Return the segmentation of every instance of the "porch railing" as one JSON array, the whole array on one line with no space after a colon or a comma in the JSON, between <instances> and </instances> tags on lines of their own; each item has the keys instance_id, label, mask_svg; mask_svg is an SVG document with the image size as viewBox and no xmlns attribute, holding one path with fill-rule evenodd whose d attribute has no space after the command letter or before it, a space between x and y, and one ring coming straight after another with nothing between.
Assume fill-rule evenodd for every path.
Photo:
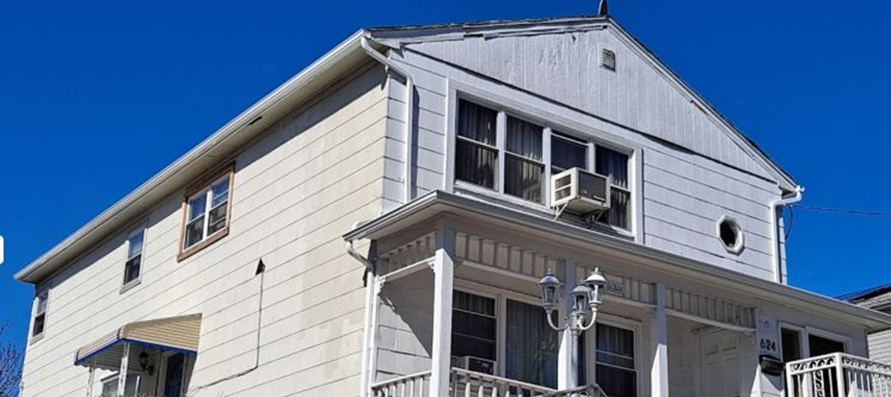
<instances>
[{"instance_id":1,"label":"porch railing","mask_svg":"<svg viewBox=\"0 0 891 397\"><path fill-rule=\"evenodd\" d=\"M396 378L372 385L372 395L375 397L430 397L429 384L431 374L430 370L420 373Z\"/></svg>"},{"instance_id":2,"label":"porch railing","mask_svg":"<svg viewBox=\"0 0 891 397\"><path fill-rule=\"evenodd\" d=\"M598 385L591 385L569 390L559 391L545 387L500 377L475 372L457 368L452 368L450 382L450 397L606 397ZM432 397L429 390L430 370L420 373L396 378L372 385L372 396L377 397Z\"/></svg>"},{"instance_id":3,"label":"porch railing","mask_svg":"<svg viewBox=\"0 0 891 397\"><path fill-rule=\"evenodd\" d=\"M826 355L792 362L786 364L786 382L787 396L794 397L891 397L891 366L864 358L840 353Z\"/></svg>"}]
</instances>

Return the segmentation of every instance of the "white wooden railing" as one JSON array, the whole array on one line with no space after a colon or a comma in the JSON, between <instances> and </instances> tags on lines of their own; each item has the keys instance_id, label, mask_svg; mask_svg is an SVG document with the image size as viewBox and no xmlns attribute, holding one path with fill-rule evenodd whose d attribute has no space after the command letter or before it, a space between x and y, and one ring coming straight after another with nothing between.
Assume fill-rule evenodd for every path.
<instances>
[{"instance_id":1,"label":"white wooden railing","mask_svg":"<svg viewBox=\"0 0 891 397\"><path fill-rule=\"evenodd\" d=\"M420 373L396 378L372 385L372 395L375 397L430 397L429 384L431 374L430 370Z\"/></svg>"},{"instance_id":2,"label":"white wooden railing","mask_svg":"<svg viewBox=\"0 0 891 397\"><path fill-rule=\"evenodd\" d=\"M891 397L891 366L868 359L840 353L826 355L792 362L786 364L786 382L787 396L792 397Z\"/></svg>"},{"instance_id":3,"label":"white wooden railing","mask_svg":"<svg viewBox=\"0 0 891 397\"><path fill-rule=\"evenodd\" d=\"M569 390L559 391L545 387L500 377L475 372L457 368L452 368L450 382L450 397L606 397L598 385L590 385ZM372 396L377 397L432 397L429 390L430 370L420 373L396 378L372 385Z\"/></svg>"},{"instance_id":4,"label":"white wooden railing","mask_svg":"<svg viewBox=\"0 0 891 397\"><path fill-rule=\"evenodd\" d=\"M535 397L547 395L552 395L556 390L545 387L500 377L475 372L457 368L451 369L451 391L452 397Z\"/></svg>"}]
</instances>

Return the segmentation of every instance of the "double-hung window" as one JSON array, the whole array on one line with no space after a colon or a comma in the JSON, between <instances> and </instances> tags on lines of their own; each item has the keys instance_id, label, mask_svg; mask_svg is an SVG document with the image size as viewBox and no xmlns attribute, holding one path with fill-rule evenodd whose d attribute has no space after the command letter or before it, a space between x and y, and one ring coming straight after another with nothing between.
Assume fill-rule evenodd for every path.
<instances>
[{"instance_id":1,"label":"double-hung window","mask_svg":"<svg viewBox=\"0 0 891 397\"><path fill-rule=\"evenodd\" d=\"M48 290L36 296L34 316L31 335L33 340L41 337L44 335L46 324L46 320L48 304Z\"/></svg>"},{"instance_id":2,"label":"double-hung window","mask_svg":"<svg viewBox=\"0 0 891 397\"><path fill-rule=\"evenodd\" d=\"M465 100L459 100L456 128L455 179L460 183L478 186L533 203L546 204L549 181L547 177L574 167L585 169L610 177L611 183L611 208L598 216L597 221L625 231L631 231L631 210L632 194L629 171L630 155L626 152L618 150L522 119L516 116ZM550 152L545 155L545 149L549 146Z\"/></svg>"},{"instance_id":3,"label":"double-hung window","mask_svg":"<svg viewBox=\"0 0 891 397\"><path fill-rule=\"evenodd\" d=\"M127 242L127 258L125 263L124 276L124 286L128 286L137 282L140 278L143 259L143 254L145 242L145 228L140 228L129 235Z\"/></svg>"},{"instance_id":4,"label":"double-hung window","mask_svg":"<svg viewBox=\"0 0 891 397\"><path fill-rule=\"evenodd\" d=\"M635 362L634 331L598 323L596 327L596 345L595 349L596 377L607 396L616 397L637 397L637 374Z\"/></svg>"},{"instance_id":5,"label":"double-hung window","mask_svg":"<svg viewBox=\"0 0 891 397\"><path fill-rule=\"evenodd\" d=\"M184 205L186 215L183 235L181 259L197 251L227 234L229 225L231 204L230 198L233 175L231 166L220 174L216 174L209 184L200 185L188 196Z\"/></svg>"}]
</instances>

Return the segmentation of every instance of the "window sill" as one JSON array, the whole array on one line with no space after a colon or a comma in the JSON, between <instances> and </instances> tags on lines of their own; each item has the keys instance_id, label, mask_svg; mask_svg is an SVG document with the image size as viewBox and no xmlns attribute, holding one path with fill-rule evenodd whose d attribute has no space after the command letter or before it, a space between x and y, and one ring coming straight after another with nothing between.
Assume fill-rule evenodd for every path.
<instances>
[{"instance_id":1,"label":"window sill","mask_svg":"<svg viewBox=\"0 0 891 397\"><path fill-rule=\"evenodd\" d=\"M188 258L225 237L229 234L229 225L204 240L189 248L180 252L177 257L177 261L180 262Z\"/></svg>"},{"instance_id":2,"label":"window sill","mask_svg":"<svg viewBox=\"0 0 891 397\"><path fill-rule=\"evenodd\" d=\"M454 193L468 196L495 204L507 205L521 211L530 212L542 216L546 216L553 220L556 211L542 204L528 201L501 193L493 189L478 186L465 182L455 181L454 188ZM623 229L601 222L595 222L595 224L589 227L577 225L586 229L634 241L636 238L633 232ZM567 222L570 224L576 224L573 222Z\"/></svg>"},{"instance_id":3,"label":"window sill","mask_svg":"<svg viewBox=\"0 0 891 397\"><path fill-rule=\"evenodd\" d=\"M123 285L120 290L120 294L123 294L141 284L141 275L139 279L138 277L137 279Z\"/></svg>"},{"instance_id":4,"label":"window sill","mask_svg":"<svg viewBox=\"0 0 891 397\"><path fill-rule=\"evenodd\" d=\"M44 339L45 335L45 332L33 337L32 337L28 345L33 345L39 342Z\"/></svg>"}]
</instances>

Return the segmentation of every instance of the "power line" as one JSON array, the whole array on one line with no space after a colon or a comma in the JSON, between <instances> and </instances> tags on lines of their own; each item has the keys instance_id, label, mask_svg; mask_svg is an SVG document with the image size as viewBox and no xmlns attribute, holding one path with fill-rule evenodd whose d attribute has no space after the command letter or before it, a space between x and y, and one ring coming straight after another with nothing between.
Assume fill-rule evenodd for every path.
<instances>
[{"instance_id":1,"label":"power line","mask_svg":"<svg viewBox=\"0 0 891 397\"><path fill-rule=\"evenodd\" d=\"M794 204L789 206L790 208L794 208L812 211L826 212L847 215L869 216L891 218L891 212L872 211L844 209L828 207Z\"/></svg>"}]
</instances>

